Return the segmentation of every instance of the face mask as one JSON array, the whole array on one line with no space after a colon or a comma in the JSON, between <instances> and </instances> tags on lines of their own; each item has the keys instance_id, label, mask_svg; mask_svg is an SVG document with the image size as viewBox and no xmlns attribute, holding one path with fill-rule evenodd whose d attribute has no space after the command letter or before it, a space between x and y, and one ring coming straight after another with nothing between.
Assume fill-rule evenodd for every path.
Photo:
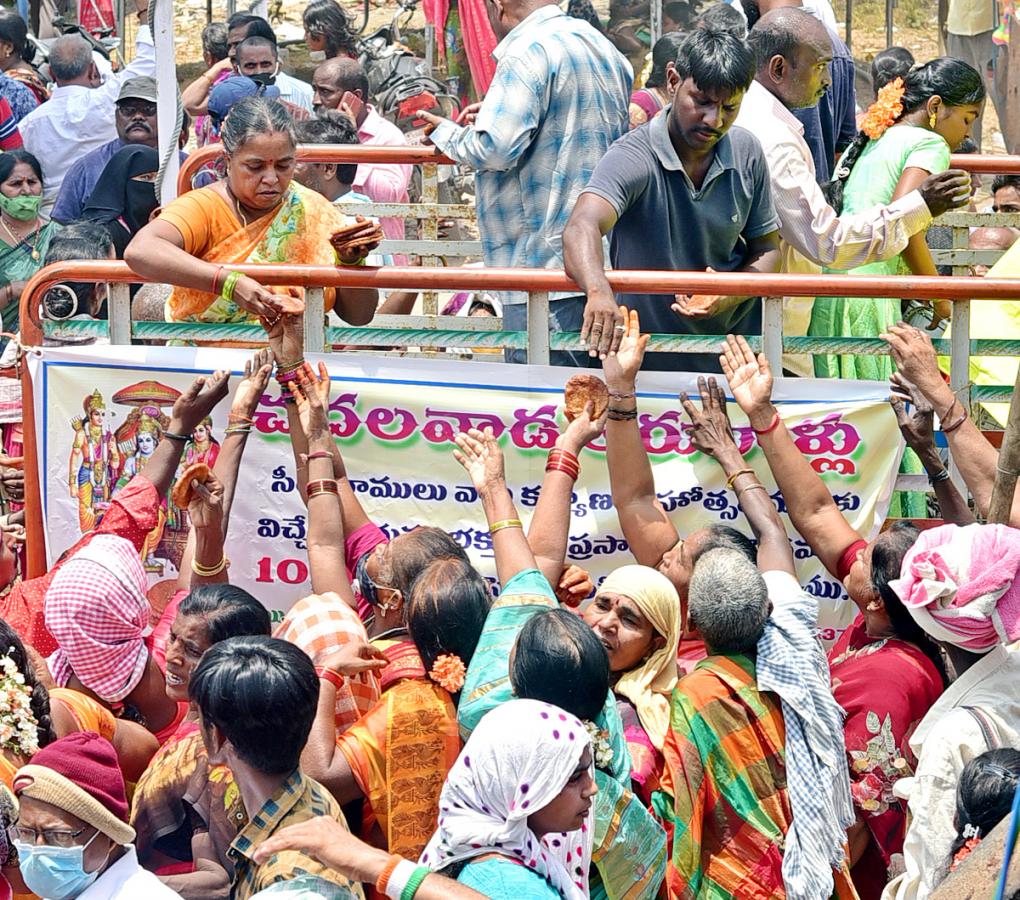
<instances>
[{"instance_id":1,"label":"face mask","mask_svg":"<svg viewBox=\"0 0 1020 900\"><path fill-rule=\"evenodd\" d=\"M274 85L276 80L276 72L272 73L261 73L249 75L247 77L258 85L264 87L266 87Z\"/></svg>"},{"instance_id":2,"label":"face mask","mask_svg":"<svg viewBox=\"0 0 1020 900\"><path fill-rule=\"evenodd\" d=\"M310 60L317 61L325 61L327 57L325 50L321 50L317 51L309 51L308 55Z\"/></svg>"},{"instance_id":3,"label":"face mask","mask_svg":"<svg viewBox=\"0 0 1020 900\"><path fill-rule=\"evenodd\" d=\"M378 594L374 583L368 574L367 564L373 552L369 551L362 554L356 564L355 575L361 594L370 605L374 607L378 606L379 602Z\"/></svg>"},{"instance_id":4,"label":"face mask","mask_svg":"<svg viewBox=\"0 0 1020 900\"><path fill-rule=\"evenodd\" d=\"M21 195L14 197L9 197L0 193L0 209L14 219L21 221L30 221L37 217L43 199L41 195Z\"/></svg>"},{"instance_id":5,"label":"face mask","mask_svg":"<svg viewBox=\"0 0 1020 900\"><path fill-rule=\"evenodd\" d=\"M83 857L85 850L98 835L98 831L85 845L66 848L26 843L18 840L13 841L18 853L20 873L29 891L48 900L69 900L79 895L97 879L99 871L89 873L84 870Z\"/></svg>"}]
</instances>

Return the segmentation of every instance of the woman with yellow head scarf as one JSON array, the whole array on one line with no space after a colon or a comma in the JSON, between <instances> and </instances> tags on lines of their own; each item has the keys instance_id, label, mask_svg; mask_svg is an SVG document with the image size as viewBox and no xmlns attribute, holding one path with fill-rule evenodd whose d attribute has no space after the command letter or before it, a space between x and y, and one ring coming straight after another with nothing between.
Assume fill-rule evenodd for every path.
<instances>
[{"instance_id":1,"label":"woman with yellow head scarf","mask_svg":"<svg viewBox=\"0 0 1020 900\"><path fill-rule=\"evenodd\" d=\"M681 630L679 597L672 583L664 575L647 566L629 565L617 569L605 579L582 617L607 649L619 713L623 721L633 769L632 776L636 792L647 805L658 784L663 765L662 748L669 723L671 693L677 681L677 651Z\"/></svg>"}]
</instances>

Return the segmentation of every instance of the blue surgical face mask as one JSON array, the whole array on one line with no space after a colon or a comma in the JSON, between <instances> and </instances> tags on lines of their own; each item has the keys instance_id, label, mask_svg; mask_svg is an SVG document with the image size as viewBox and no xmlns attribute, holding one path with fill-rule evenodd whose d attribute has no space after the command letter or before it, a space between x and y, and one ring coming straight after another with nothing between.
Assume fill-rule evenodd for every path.
<instances>
[{"instance_id":1,"label":"blue surgical face mask","mask_svg":"<svg viewBox=\"0 0 1020 900\"><path fill-rule=\"evenodd\" d=\"M98 835L98 831L84 845L65 848L24 842L17 840L13 842L18 853L20 874L31 892L47 900L69 900L79 895L97 879L99 871L89 873L84 870L83 856L85 850Z\"/></svg>"}]
</instances>

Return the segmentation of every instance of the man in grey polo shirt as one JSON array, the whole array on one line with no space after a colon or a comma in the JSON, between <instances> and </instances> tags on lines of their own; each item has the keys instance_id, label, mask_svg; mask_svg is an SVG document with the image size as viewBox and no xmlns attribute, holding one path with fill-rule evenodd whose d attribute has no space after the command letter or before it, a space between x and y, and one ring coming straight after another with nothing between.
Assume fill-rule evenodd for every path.
<instances>
[{"instance_id":1,"label":"man in grey polo shirt","mask_svg":"<svg viewBox=\"0 0 1020 900\"><path fill-rule=\"evenodd\" d=\"M760 334L761 324L760 299L743 297L678 295L672 305L665 295L623 294L615 298L605 275L602 236L609 233L613 269L750 271L773 272L779 268L778 219L773 205L766 161L757 138L739 128L729 131L756 70L748 44L730 33L701 27L687 34L666 77L675 102L662 114L616 141L601 161L575 207L564 233L565 270L587 294L582 340L587 340L590 354L603 357L617 349L623 328L617 302L639 310L643 331L674 334ZM717 354L647 354L644 369L719 372Z\"/></svg>"}]
</instances>

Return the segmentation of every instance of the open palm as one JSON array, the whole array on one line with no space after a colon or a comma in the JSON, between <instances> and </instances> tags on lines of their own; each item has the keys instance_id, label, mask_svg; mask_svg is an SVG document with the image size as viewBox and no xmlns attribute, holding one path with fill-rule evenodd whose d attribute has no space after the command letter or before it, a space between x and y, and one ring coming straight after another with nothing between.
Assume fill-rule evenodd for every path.
<instances>
[{"instance_id":1,"label":"open palm","mask_svg":"<svg viewBox=\"0 0 1020 900\"><path fill-rule=\"evenodd\" d=\"M504 481L504 461L502 452L491 428L487 428L483 431L475 429L456 435L455 439L458 449L454 451L454 456L467 472L476 490L480 491L484 488Z\"/></svg>"},{"instance_id":2,"label":"open palm","mask_svg":"<svg viewBox=\"0 0 1020 900\"><path fill-rule=\"evenodd\" d=\"M745 339L741 336L728 335L723 354L720 361L734 398L744 413L749 415L752 411L766 404L771 400L773 381L771 369L767 360L762 353L756 357Z\"/></svg>"},{"instance_id":3,"label":"open palm","mask_svg":"<svg viewBox=\"0 0 1020 900\"><path fill-rule=\"evenodd\" d=\"M607 356L602 362L607 381L610 386L632 385L642 364L649 335L641 335L638 311L621 306L620 309L625 329L617 354Z\"/></svg>"}]
</instances>

